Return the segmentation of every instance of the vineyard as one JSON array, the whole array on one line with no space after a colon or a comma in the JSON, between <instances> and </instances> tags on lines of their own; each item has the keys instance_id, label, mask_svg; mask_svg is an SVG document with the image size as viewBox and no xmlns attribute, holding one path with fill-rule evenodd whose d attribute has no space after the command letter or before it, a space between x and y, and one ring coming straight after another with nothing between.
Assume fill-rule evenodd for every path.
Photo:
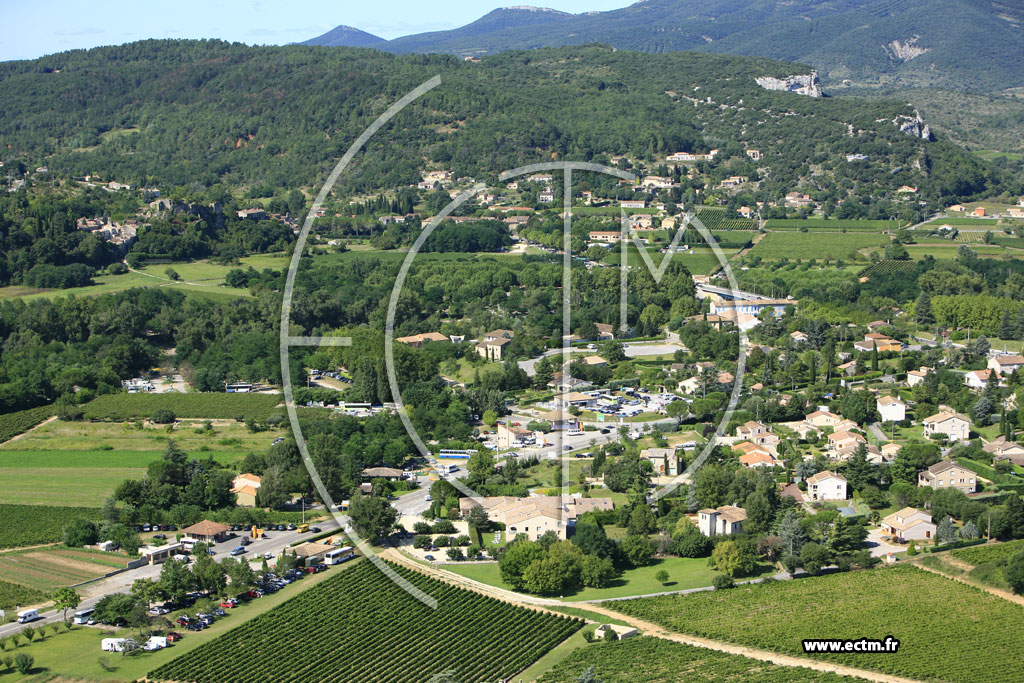
<instances>
[{"instance_id":1,"label":"vineyard","mask_svg":"<svg viewBox=\"0 0 1024 683\"><path fill-rule=\"evenodd\" d=\"M158 410L170 410L178 418L221 419L266 420L281 401L280 395L264 394L194 393L150 394L137 394L117 393L98 397L84 406L84 418L90 420L104 420L123 421L149 417Z\"/></svg>"},{"instance_id":2,"label":"vineyard","mask_svg":"<svg viewBox=\"0 0 1024 683\"><path fill-rule=\"evenodd\" d=\"M442 583L411 570L394 567L398 573L439 601L436 610L427 607L393 583L371 563L367 562L339 571L325 582L149 673L148 679L219 683L233 681L271 680L276 681L428 681L434 676L450 671L452 679L466 682L505 679L522 670L582 626L580 620L533 611Z\"/></svg>"},{"instance_id":3,"label":"vineyard","mask_svg":"<svg viewBox=\"0 0 1024 683\"><path fill-rule=\"evenodd\" d=\"M952 555L962 561L974 566L1006 560L1018 552L1024 550L1024 540L1018 540L1004 543L984 545L958 549L951 551Z\"/></svg>"},{"instance_id":4,"label":"vineyard","mask_svg":"<svg viewBox=\"0 0 1024 683\"><path fill-rule=\"evenodd\" d=\"M0 609L7 610L20 605L29 605L39 603L45 601L46 597L42 592L9 582L0 580Z\"/></svg>"},{"instance_id":5,"label":"vineyard","mask_svg":"<svg viewBox=\"0 0 1024 683\"><path fill-rule=\"evenodd\" d=\"M736 217L729 218L724 210L716 209L705 209L698 210L696 217L704 226L713 231L730 230L752 230L756 229L756 221L753 219L748 219Z\"/></svg>"},{"instance_id":6,"label":"vineyard","mask_svg":"<svg viewBox=\"0 0 1024 683\"><path fill-rule=\"evenodd\" d=\"M804 657L801 641L806 638L883 638L890 635L901 641L898 655L875 653L842 653L814 655L819 659L919 680L998 683L1024 680L1024 663L1019 656L1024 642L1024 607L963 584L907 566L737 587L730 590L632 600L614 603L616 610L664 625L672 630Z\"/></svg>"},{"instance_id":7,"label":"vineyard","mask_svg":"<svg viewBox=\"0 0 1024 683\"><path fill-rule=\"evenodd\" d=\"M807 218L809 219L766 219L765 228L771 230L797 230L804 228L809 230L860 231L878 232L884 230L896 229L902 225L901 221L854 219L845 220L839 219Z\"/></svg>"},{"instance_id":8,"label":"vineyard","mask_svg":"<svg viewBox=\"0 0 1024 683\"><path fill-rule=\"evenodd\" d=\"M772 664L742 656L730 654L651 637L635 637L622 641L592 644L577 650L538 679L542 683L574 683L586 668L593 666L596 678L607 683L632 683L636 681L673 681L696 680L714 683L731 683L738 680L747 683L837 683L844 681L862 680L813 670Z\"/></svg>"},{"instance_id":9,"label":"vineyard","mask_svg":"<svg viewBox=\"0 0 1024 683\"><path fill-rule=\"evenodd\" d=\"M887 259L867 266L858 273L858 277L883 276L894 273L912 271L916 268L916 262L908 260L897 260Z\"/></svg>"},{"instance_id":10,"label":"vineyard","mask_svg":"<svg viewBox=\"0 0 1024 683\"><path fill-rule=\"evenodd\" d=\"M22 433L44 421L53 414L53 406L41 406L31 409L0 415L0 443L4 442L17 435Z\"/></svg>"},{"instance_id":11,"label":"vineyard","mask_svg":"<svg viewBox=\"0 0 1024 683\"><path fill-rule=\"evenodd\" d=\"M751 250L750 255L766 259L837 259L852 260L860 257L859 250L875 247L882 247L890 241L888 237L878 232L852 232L848 233L820 232L801 233L789 231L785 232L770 232Z\"/></svg>"},{"instance_id":12,"label":"vineyard","mask_svg":"<svg viewBox=\"0 0 1024 683\"><path fill-rule=\"evenodd\" d=\"M21 547L61 541L63 537L63 527L75 518L82 517L99 520L101 517L99 508L91 508L0 504L0 548Z\"/></svg>"}]
</instances>

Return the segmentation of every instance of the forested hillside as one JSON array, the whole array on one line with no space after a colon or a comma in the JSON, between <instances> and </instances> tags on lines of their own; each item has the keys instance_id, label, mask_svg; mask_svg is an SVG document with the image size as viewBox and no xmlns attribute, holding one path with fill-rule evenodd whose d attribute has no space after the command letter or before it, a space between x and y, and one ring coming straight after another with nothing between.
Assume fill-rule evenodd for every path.
<instances>
[{"instance_id":1,"label":"forested hillside","mask_svg":"<svg viewBox=\"0 0 1024 683\"><path fill-rule=\"evenodd\" d=\"M1024 15L1018 3L981 3L968 0L801 0L783 3L772 0L646 0L618 10L575 14L525 7L499 9L459 29L406 36L372 46L397 53L443 52L461 55L493 54L504 50L603 42L622 48L656 53L685 50L753 55L811 63L829 80L851 79L866 84L928 85L964 89L1001 89L1024 85L1024 74L1017 65L1024 46L1021 30ZM331 44L327 33L309 43Z\"/></svg>"},{"instance_id":2,"label":"forested hillside","mask_svg":"<svg viewBox=\"0 0 1024 683\"><path fill-rule=\"evenodd\" d=\"M44 163L52 174L79 176L92 173L142 186L180 187L194 193L210 186L314 187L359 132L391 102L437 73L443 84L405 110L385 134L376 136L342 179L341 191L352 194L417 183L424 165L442 164L455 174L493 180L502 169L550 159L605 159L616 154L651 163L675 151L721 149L723 161L736 156L734 172L745 174L743 148L770 149L770 175L763 187L779 198L812 173L823 181L833 174L848 176L851 190L878 195L907 184L921 187L923 197L1001 192L995 175L955 147L902 134L894 120L913 113L905 104L876 100L812 98L761 89L754 78L807 72L808 66L753 58L687 53L644 55L596 46L502 53L477 64L446 56L396 56L355 48L251 47L214 41L147 41L0 65L0 132L4 161L32 168ZM879 162L853 170L844 157L859 152Z\"/></svg>"}]
</instances>

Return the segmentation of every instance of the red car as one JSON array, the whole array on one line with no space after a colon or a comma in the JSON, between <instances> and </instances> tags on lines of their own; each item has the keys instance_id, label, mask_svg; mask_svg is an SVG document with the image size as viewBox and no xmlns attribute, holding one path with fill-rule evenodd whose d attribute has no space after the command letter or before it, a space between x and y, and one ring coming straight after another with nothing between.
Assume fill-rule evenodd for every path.
<instances>
[{"instance_id":1,"label":"red car","mask_svg":"<svg viewBox=\"0 0 1024 683\"><path fill-rule=\"evenodd\" d=\"M168 632L166 635L168 642L175 642L181 639L182 635L176 632Z\"/></svg>"},{"instance_id":2,"label":"red car","mask_svg":"<svg viewBox=\"0 0 1024 683\"><path fill-rule=\"evenodd\" d=\"M238 601L234 599L230 599L220 603L220 607L225 608L233 608L238 605Z\"/></svg>"},{"instance_id":3,"label":"red car","mask_svg":"<svg viewBox=\"0 0 1024 683\"><path fill-rule=\"evenodd\" d=\"M175 620L178 624L183 626L189 623L190 622L190 618L186 615L181 615Z\"/></svg>"}]
</instances>

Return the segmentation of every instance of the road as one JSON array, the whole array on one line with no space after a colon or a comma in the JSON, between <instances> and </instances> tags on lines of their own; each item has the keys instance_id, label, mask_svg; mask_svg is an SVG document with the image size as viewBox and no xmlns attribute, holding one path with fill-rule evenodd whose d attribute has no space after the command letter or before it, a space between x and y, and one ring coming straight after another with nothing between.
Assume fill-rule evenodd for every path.
<instances>
[{"instance_id":1,"label":"road","mask_svg":"<svg viewBox=\"0 0 1024 683\"><path fill-rule=\"evenodd\" d=\"M134 569L125 571L81 586L76 589L83 598L76 611L93 607L103 596L120 592L126 592L137 579L153 579L159 576L162 565L147 565ZM259 562L262 554L269 552L276 555L295 541L310 537L309 533L301 534L296 531L270 531L261 539L252 540L243 556L253 562ZM240 544L241 532L237 535L213 546L217 560L229 556L232 549ZM60 611L51 609L39 611L43 618L26 625L37 626L53 622L63 619ZM0 626L0 638L22 630L24 625L16 623L11 623ZM340 528L339 524L332 518L314 524L325 532ZM8 615L13 614L14 610L8 610Z\"/></svg>"},{"instance_id":2,"label":"road","mask_svg":"<svg viewBox=\"0 0 1024 683\"><path fill-rule=\"evenodd\" d=\"M624 344L624 353L629 358L634 358L644 356L665 355L672 354L677 350L685 348L680 342L672 340L661 342L641 342ZM529 377L536 374L535 368L536 364L541 358L562 354L561 348L549 350L537 357L517 362L518 366L526 372ZM596 354L597 350L576 346L568 349L570 353L581 353Z\"/></svg>"}]
</instances>

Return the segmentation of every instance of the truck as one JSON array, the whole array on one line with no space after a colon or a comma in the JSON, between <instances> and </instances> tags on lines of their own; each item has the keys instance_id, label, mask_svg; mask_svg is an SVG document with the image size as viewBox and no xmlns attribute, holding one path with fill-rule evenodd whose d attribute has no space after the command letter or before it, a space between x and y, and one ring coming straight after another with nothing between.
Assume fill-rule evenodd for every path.
<instances>
[{"instance_id":1,"label":"truck","mask_svg":"<svg viewBox=\"0 0 1024 683\"><path fill-rule=\"evenodd\" d=\"M41 619L37 609L25 609L27 610L22 610L17 613L17 623L28 623L36 620Z\"/></svg>"}]
</instances>

